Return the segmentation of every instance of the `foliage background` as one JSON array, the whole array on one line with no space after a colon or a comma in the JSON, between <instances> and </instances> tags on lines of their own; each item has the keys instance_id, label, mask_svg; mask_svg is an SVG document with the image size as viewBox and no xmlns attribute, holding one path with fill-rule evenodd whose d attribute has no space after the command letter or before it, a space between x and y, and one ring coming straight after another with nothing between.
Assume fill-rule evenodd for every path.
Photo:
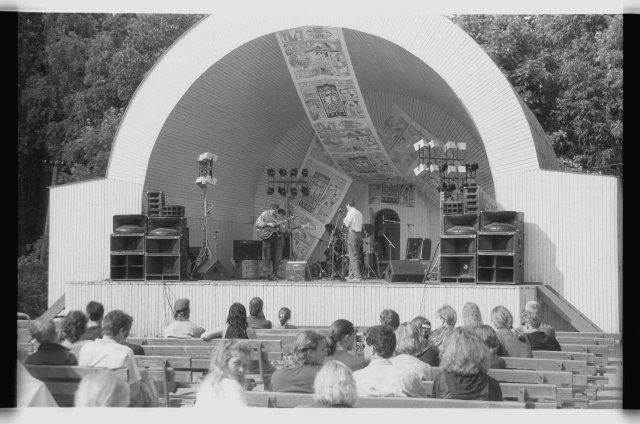
<instances>
[{"instance_id":1,"label":"foliage background","mask_svg":"<svg viewBox=\"0 0 640 424\"><path fill-rule=\"evenodd\" d=\"M47 266L39 261L47 212L47 187L51 182L53 161L61 164L56 183L62 184L104 176L113 140L124 111L140 82L165 50L205 15L18 13L18 310L38 317L47 307L46 291ZM537 118L551 141L562 168L568 171L600 173L622 177L622 63L622 15L453 15L452 20L477 41L503 72Z\"/></svg>"}]
</instances>

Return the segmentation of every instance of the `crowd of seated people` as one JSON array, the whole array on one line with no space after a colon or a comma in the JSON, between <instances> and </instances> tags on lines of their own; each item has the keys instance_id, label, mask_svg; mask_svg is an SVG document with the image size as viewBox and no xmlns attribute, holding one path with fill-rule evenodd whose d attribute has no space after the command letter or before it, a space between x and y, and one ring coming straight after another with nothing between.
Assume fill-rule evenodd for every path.
<instances>
[{"instance_id":1,"label":"crowd of seated people","mask_svg":"<svg viewBox=\"0 0 640 424\"><path fill-rule=\"evenodd\" d=\"M312 330L297 331L291 348L290 362L278 367L264 359L263 371L271 375L270 390L276 392L307 393L314 394L314 403L306 407L356 407L358 397L426 397L496 401L502 401L501 385L486 372L492 368L507 368L503 356L532 357L532 350L561 350L557 340L548 334L554 328L542 323L538 314L526 309L520 313L522 327L514 329L512 313L502 305L491 310L491 325L483 324L478 304L470 302L464 305L462 325L456 326L457 314L451 306L445 305L437 311L441 327L431 333L431 322L422 315L401 324L398 312L387 308L380 313L380 324L367 329L364 339L364 356L354 354L357 331L353 323L345 319L339 319L330 324L328 336ZM77 406L158 406L158 394L153 382L142 376L135 359L135 346L126 343L134 319L122 310L113 310L103 316L104 309L100 303L91 301L87 308L87 316L81 311L70 311L64 319L60 337L52 320L36 320L31 323L32 336L41 344L38 351L28 356L24 364L73 365L110 369L125 368L129 369L127 381L109 372L87 375L82 381L75 400ZM250 302L250 318L241 302L230 305L225 324L208 331L189 321L189 299L178 299L174 305L174 321L165 331L165 337L210 339L221 338L228 340L212 349L211 367L199 387L195 406L215 409L248 405L244 392L256 386L244 378L246 373L258 372L257 360L251 360L252 347L246 340L259 338L249 321L258 329L271 328L271 322L264 318L262 299L255 297ZM286 328L292 312L287 308L281 308L278 314L281 328ZM94 327L94 340L83 339L89 326ZM433 381L433 390L428 394L422 381ZM434 375L432 367L440 366L443 372Z\"/></svg>"}]
</instances>

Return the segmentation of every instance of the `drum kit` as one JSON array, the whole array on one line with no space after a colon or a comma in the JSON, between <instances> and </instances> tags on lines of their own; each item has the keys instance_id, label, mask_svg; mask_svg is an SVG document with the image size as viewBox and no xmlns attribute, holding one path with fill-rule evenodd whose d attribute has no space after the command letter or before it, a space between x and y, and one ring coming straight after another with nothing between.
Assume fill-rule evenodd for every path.
<instances>
[{"instance_id":1,"label":"drum kit","mask_svg":"<svg viewBox=\"0 0 640 424\"><path fill-rule=\"evenodd\" d=\"M349 260L347 244L347 240L348 232L343 232L332 224L330 223L324 225L326 230L330 235L329 246L324 252L326 258L327 268L327 277L342 279L349 277ZM366 279L373 278L381 278L379 269L377 253L373 248L375 244L372 246L367 239L376 232L374 226L370 224L364 224L362 229L363 233L362 242L364 243L360 246L361 272L362 278ZM377 273L374 269L377 268Z\"/></svg>"}]
</instances>

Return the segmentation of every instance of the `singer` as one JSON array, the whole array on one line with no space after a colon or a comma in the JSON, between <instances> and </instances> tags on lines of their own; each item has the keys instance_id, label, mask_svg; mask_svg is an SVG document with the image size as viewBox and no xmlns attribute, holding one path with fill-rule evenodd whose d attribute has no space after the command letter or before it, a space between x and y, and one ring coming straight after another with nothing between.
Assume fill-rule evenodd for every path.
<instances>
[{"instance_id":1,"label":"singer","mask_svg":"<svg viewBox=\"0 0 640 424\"><path fill-rule=\"evenodd\" d=\"M362 239L362 231L363 221L362 214L355 208L355 204L353 200L349 199L346 202L347 213L343 221L343 225L348 228L348 244L349 266L349 276L346 282L357 283L361 281L359 253L360 246Z\"/></svg>"}]
</instances>

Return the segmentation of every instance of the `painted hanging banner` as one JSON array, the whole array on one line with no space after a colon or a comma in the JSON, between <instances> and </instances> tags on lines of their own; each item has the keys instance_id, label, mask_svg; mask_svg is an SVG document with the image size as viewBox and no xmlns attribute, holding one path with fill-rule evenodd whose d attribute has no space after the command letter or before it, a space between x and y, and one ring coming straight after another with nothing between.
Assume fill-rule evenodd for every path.
<instances>
[{"instance_id":1,"label":"painted hanging banner","mask_svg":"<svg viewBox=\"0 0 640 424\"><path fill-rule=\"evenodd\" d=\"M369 204L378 204L382 203L395 204L402 206L413 207L415 206L414 199L413 186L406 184L369 184Z\"/></svg>"},{"instance_id":2,"label":"painted hanging banner","mask_svg":"<svg viewBox=\"0 0 640 424\"><path fill-rule=\"evenodd\" d=\"M401 176L394 164L387 154L375 129L363 100L341 28L318 26L308 26L281 31L276 34L282 53L299 96L320 143L324 148L324 154L328 155L339 169L353 178L363 181L383 181L388 182ZM322 163L329 163L325 158Z\"/></svg>"}]
</instances>

